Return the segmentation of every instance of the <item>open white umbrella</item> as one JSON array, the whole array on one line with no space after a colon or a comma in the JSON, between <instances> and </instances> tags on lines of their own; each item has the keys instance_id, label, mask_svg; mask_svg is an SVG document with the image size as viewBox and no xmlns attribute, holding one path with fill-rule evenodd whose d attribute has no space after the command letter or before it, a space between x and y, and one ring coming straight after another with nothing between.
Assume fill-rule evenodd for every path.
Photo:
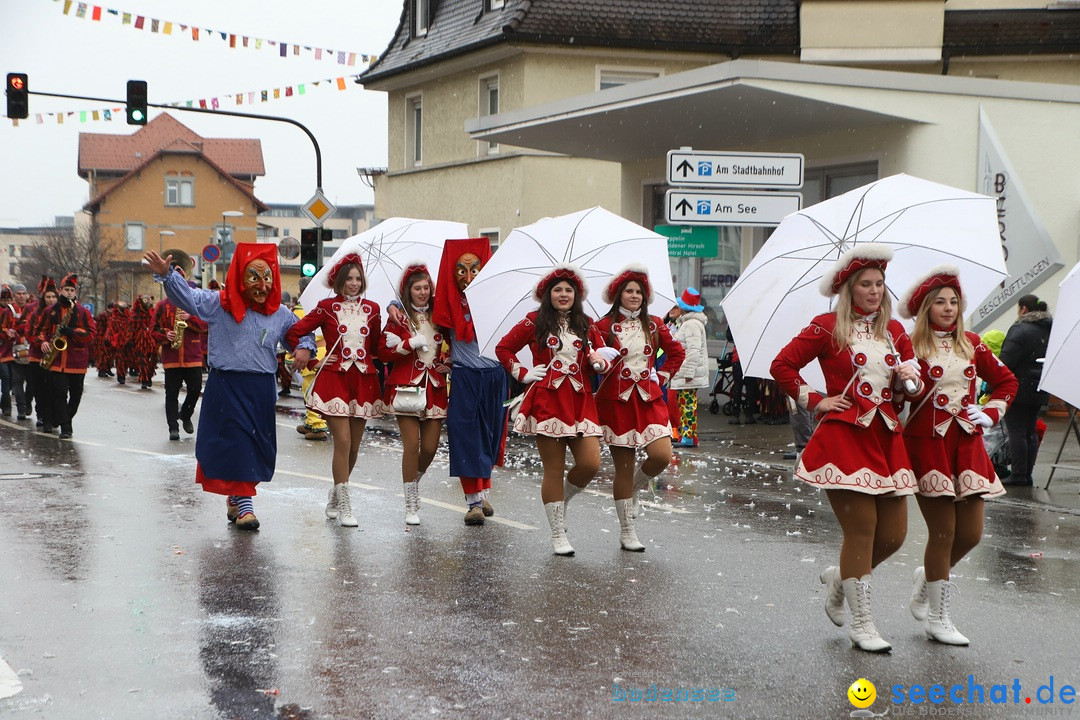
<instances>
[{"instance_id":1,"label":"open white umbrella","mask_svg":"<svg viewBox=\"0 0 1080 720\"><path fill-rule=\"evenodd\" d=\"M956 266L966 298L983 298L1007 276L997 222L996 199L902 174L884 178L785 217L721 303L733 335L746 376L770 378L770 364L782 348L816 315L832 310L831 300L818 293L819 280L845 251L860 243L884 243L893 250L894 258L887 267L886 282L894 301L930 268L945 264ZM816 363L806 369L804 377L819 388L825 386Z\"/></svg>"},{"instance_id":2,"label":"open white umbrella","mask_svg":"<svg viewBox=\"0 0 1080 720\"><path fill-rule=\"evenodd\" d=\"M317 273L299 300L306 312L310 312L320 300L333 296L333 290L326 284L330 269L346 254L355 253L361 257L368 283L365 297L379 304L383 309L397 297L401 273L411 262L419 260L427 265L432 275L433 290L444 243L448 239L468 237L468 225L458 222L401 218L396 217L387 219L370 229L346 239Z\"/></svg>"},{"instance_id":3,"label":"open white umbrella","mask_svg":"<svg viewBox=\"0 0 1080 720\"><path fill-rule=\"evenodd\" d=\"M1074 407L1080 407L1080 379L1075 364L1080 356L1080 262L1068 274L1060 285L1059 297L1046 352L1039 389L1053 394Z\"/></svg>"},{"instance_id":4,"label":"open white umbrella","mask_svg":"<svg viewBox=\"0 0 1080 720\"><path fill-rule=\"evenodd\" d=\"M602 301L603 290L614 274L632 262L644 265L648 270L654 296L649 312L662 316L676 303L668 254L667 238L599 207L595 207L567 215L543 219L530 225L514 229L465 291L473 318L481 354L493 358L495 346L506 333L529 312L539 307L532 295L537 281L562 262L575 263L584 273L589 293L585 303L585 312L596 320L611 308Z\"/></svg>"}]
</instances>

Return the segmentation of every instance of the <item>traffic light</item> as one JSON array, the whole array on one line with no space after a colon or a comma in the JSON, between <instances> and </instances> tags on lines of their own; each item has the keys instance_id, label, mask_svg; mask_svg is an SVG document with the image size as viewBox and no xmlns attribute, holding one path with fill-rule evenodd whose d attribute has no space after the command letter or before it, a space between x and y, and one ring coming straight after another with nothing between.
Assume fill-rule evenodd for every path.
<instances>
[{"instance_id":1,"label":"traffic light","mask_svg":"<svg viewBox=\"0 0 1080 720\"><path fill-rule=\"evenodd\" d=\"M127 84L126 107L126 120L128 125L145 125L147 121L147 82L139 80L128 80Z\"/></svg>"},{"instance_id":2,"label":"traffic light","mask_svg":"<svg viewBox=\"0 0 1080 720\"><path fill-rule=\"evenodd\" d=\"M24 119L28 117L28 76L24 73L8 73L6 85L7 109L7 116L12 119Z\"/></svg>"},{"instance_id":3,"label":"traffic light","mask_svg":"<svg viewBox=\"0 0 1080 720\"><path fill-rule=\"evenodd\" d=\"M320 261L319 252L320 254L320 236L318 228L301 229L300 246L300 268L302 277L313 277L319 269Z\"/></svg>"}]
</instances>

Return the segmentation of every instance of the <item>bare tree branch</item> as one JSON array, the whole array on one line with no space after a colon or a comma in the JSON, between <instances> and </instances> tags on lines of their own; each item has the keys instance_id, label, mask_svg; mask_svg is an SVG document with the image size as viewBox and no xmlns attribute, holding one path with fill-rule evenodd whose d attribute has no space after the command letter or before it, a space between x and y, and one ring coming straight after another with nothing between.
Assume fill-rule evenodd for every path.
<instances>
[{"instance_id":1,"label":"bare tree branch","mask_svg":"<svg viewBox=\"0 0 1080 720\"><path fill-rule=\"evenodd\" d=\"M125 247L123 239L117 230L103 231L97 224L88 227L72 228L60 227L50 228L39 235L40 239L29 248L30 255L18 261L18 273L28 288L35 288L43 274L53 278L59 282L65 274L75 272L80 278L80 297L99 305L103 280L109 273L110 265L120 257Z\"/></svg>"}]
</instances>

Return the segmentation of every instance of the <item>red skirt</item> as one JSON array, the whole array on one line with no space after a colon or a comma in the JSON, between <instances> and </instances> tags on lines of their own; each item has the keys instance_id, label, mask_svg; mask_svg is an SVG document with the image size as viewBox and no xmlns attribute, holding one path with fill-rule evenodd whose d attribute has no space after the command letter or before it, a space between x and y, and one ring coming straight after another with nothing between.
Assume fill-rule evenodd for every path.
<instances>
[{"instance_id":1,"label":"red skirt","mask_svg":"<svg viewBox=\"0 0 1080 720\"><path fill-rule=\"evenodd\" d=\"M668 406L661 397L652 402L643 400L635 388L626 401L605 400L598 403L598 410L603 432L604 441L611 446L633 448L645 447L658 439L671 437L671 429Z\"/></svg>"},{"instance_id":2,"label":"red skirt","mask_svg":"<svg viewBox=\"0 0 1080 720\"><path fill-rule=\"evenodd\" d=\"M325 416L370 419L382 416L384 406L377 374L363 374L353 366L344 371L327 370L319 373L311 389L311 393L308 403L309 408Z\"/></svg>"},{"instance_id":3,"label":"red skirt","mask_svg":"<svg viewBox=\"0 0 1080 720\"><path fill-rule=\"evenodd\" d=\"M534 385L529 387L514 420L514 430L523 434L548 436L557 438L598 437L602 435L593 394L587 390L580 392L575 390L569 381L564 381L559 388L547 388Z\"/></svg>"},{"instance_id":4,"label":"red skirt","mask_svg":"<svg viewBox=\"0 0 1080 720\"><path fill-rule=\"evenodd\" d=\"M846 489L876 495L909 495L914 493L916 485L903 437L900 433L891 432L879 415L875 416L868 428L839 421L825 421L818 426L800 457L794 477L822 489Z\"/></svg>"},{"instance_id":5,"label":"red skirt","mask_svg":"<svg viewBox=\"0 0 1080 720\"><path fill-rule=\"evenodd\" d=\"M918 486L918 494L930 497L947 497L960 498L977 495L992 498L1005 494L1005 490L986 451L981 435L970 435L962 430L954 420L943 437L904 437Z\"/></svg>"},{"instance_id":6,"label":"red skirt","mask_svg":"<svg viewBox=\"0 0 1080 720\"><path fill-rule=\"evenodd\" d=\"M408 417L417 417L421 419L436 419L443 420L447 417L448 396L445 384L440 387L435 387L428 383L426 389L427 408L421 413L401 413L393 410L393 400L397 393L397 385L388 385L385 394L385 406L384 411L389 414Z\"/></svg>"}]
</instances>

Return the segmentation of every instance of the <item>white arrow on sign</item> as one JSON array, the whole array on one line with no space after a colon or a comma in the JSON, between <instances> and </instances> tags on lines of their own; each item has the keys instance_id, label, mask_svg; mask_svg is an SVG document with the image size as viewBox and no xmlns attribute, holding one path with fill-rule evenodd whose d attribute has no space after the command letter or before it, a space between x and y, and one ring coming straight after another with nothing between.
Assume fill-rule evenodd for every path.
<instances>
[{"instance_id":1,"label":"white arrow on sign","mask_svg":"<svg viewBox=\"0 0 1080 720\"><path fill-rule=\"evenodd\" d=\"M666 217L668 223L681 225L754 226L770 227L778 225L784 217L801 209L801 193L753 192L733 192L702 190L667 190L666 195Z\"/></svg>"},{"instance_id":2,"label":"white arrow on sign","mask_svg":"<svg viewBox=\"0 0 1080 720\"><path fill-rule=\"evenodd\" d=\"M699 151L687 150L670 150L667 155L667 184L680 186L743 188L773 188L794 189L802 187L804 170L804 156L800 154L745 153Z\"/></svg>"}]
</instances>

